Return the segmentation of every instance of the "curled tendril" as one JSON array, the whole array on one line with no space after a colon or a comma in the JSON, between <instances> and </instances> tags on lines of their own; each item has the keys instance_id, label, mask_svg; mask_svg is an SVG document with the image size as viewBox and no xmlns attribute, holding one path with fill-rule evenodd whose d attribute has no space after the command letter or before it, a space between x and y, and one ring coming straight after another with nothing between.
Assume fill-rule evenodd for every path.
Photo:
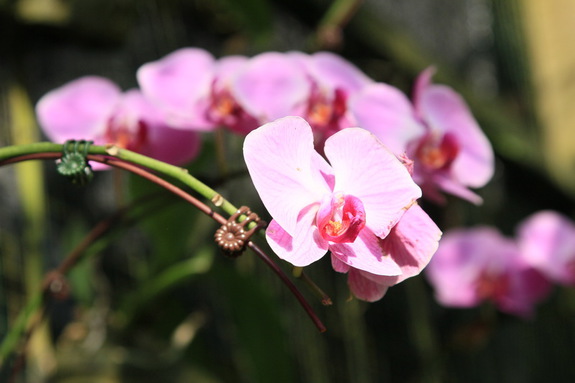
<instances>
[{"instance_id":1,"label":"curled tendril","mask_svg":"<svg viewBox=\"0 0 575 383\"><path fill-rule=\"evenodd\" d=\"M266 225L265 221L261 221L258 215L250 211L249 207L242 206L232 215L230 217L227 222L220 227L215 233L214 238L219 247L223 250L224 254L230 257L235 258L242 254L251 236L259 229ZM257 224L251 229L246 231L245 226L253 221ZM243 214L247 217L242 221L237 223L237 219Z\"/></svg>"},{"instance_id":2,"label":"curled tendril","mask_svg":"<svg viewBox=\"0 0 575 383\"><path fill-rule=\"evenodd\" d=\"M86 158L89 148L93 141L79 140L68 140L63 146L63 154L60 160L57 164L57 169L60 174L70 179L75 184L83 186L90 182L93 177L93 172L91 167ZM82 152L80 152L80 147L82 147ZM70 151L70 146L73 149Z\"/></svg>"}]
</instances>

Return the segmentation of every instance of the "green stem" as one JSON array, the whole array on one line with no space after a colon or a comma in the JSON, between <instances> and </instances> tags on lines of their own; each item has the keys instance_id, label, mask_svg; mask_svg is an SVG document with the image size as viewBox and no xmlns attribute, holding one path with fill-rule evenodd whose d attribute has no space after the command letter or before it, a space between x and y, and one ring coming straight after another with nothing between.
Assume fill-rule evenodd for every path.
<instances>
[{"instance_id":1,"label":"green stem","mask_svg":"<svg viewBox=\"0 0 575 383\"><path fill-rule=\"evenodd\" d=\"M231 215L236 213L238 209L213 190L189 174L186 169L181 168L126 150L121 149L114 146L90 146L88 153L88 159L118 167L128 170L162 186L189 202L221 224L226 223L226 219L184 191L161 178L137 166L145 167L176 179L195 190L205 197L210 199L214 205L220 207ZM33 144L0 148L0 166L2 165L29 159L39 159L60 158L55 154L60 154L63 149L63 145L48 143L37 143ZM249 241L246 245L259 256L282 280L295 296L321 333L327 329L315 314L305 299L278 266L253 242ZM248 227L254 227L257 223L251 222ZM245 215L239 219L245 219Z\"/></svg>"},{"instance_id":2,"label":"green stem","mask_svg":"<svg viewBox=\"0 0 575 383\"><path fill-rule=\"evenodd\" d=\"M298 278L302 280L303 280L310 289L321 301L322 305L327 306L329 306L333 304L332 300L308 275L303 272L301 272Z\"/></svg>"},{"instance_id":3,"label":"green stem","mask_svg":"<svg viewBox=\"0 0 575 383\"><path fill-rule=\"evenodd\" d=\"M340 46L342 42L342 30L349 22L363 1L364 0L335 0L320 22L317 28L317 40L320 45L320 49L327 49L336 48Z\"/></svg>"},{"instance_id":4,"label":"green stem","mask_svg":"<svg viewBox=\"0 0 575 383\"><path fill-rule=\"evenodd\" d=\"M11 353L17 346L21 339L23 334L27 331L27 327L31 317L41 307L43 299L43 293L40 291L33 293L24 309L20 312L10 330L0 345L0 366L1 368Z\"/></svg>"},{"instance_id":5,"label":"green stem","mask_svg":"<svg viewBox=\"0 0 575 383\"><path fill-rule=\"evenodd\" d=\"M333 28L342 28L346 24L347 24L363 1L364 0L336 0L331 6L322 19L319 24L320 28L332 27Z\"/></svg>"},{"instance_id":6,"label":"green stem","mask_svg":"<svg viewBox=\"0 0 575 383\"><path fill-rule=\"evenodd\" d=\"M114 146L103 146L91 145L88 152L90 154L104 155L116 158L142 166L181 182L212 202L214 206L220 207L224 211L230 215L235 213L238 209L218 193L188 173L187 169L165 163L161 161L124 149ZM10 158L30 154L54 152L59 153L63 152L63 145L45 142L22 145L10 146L0 148L0 162Z\"/></svg>"}]
</instances>

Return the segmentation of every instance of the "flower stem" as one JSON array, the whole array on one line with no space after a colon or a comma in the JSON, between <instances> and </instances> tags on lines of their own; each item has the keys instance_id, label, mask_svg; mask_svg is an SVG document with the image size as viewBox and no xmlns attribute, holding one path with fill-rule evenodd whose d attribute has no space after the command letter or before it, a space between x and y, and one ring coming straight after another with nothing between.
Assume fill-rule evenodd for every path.
<instances>
[{"instance_id":1,"label":"flower stem","mask_svg":"<svg viewBox=\"0 0 575 383\"><path fill-rule=\"evenodd\" d=\"M192 204L201 211L209 216L217 222L224 225L228 220L197 199L178 187L146 170L145 167L176 179L195 190L231 215L236 212L237 208L227 201L216 192L189 174L186 169L170 165L130 151L112 147L91 146L87 160L99 162L129 171L161 186ZM53 159L60 158L63 146L49 143L38 143L23 146L0 148L0 166L31 159ZM278 266L256 245L250 241L248 245L280 278L292 292L321 333L327 330L313 311L310 305Z\"/></svg>"},{"instance_id":2,"label":"flower stem","mask_svg":"<svg viewBox=\"0 0 575 383\"><path fill-rule=\"evenodd\" d=\"M332 300L307 274L302 271L299 277L310 289L321 301L322 305L327 306L329 306L333 304Z\"/></svg>"},{"instance_id":3,"label":"flower stem","mask_svg":"<svg viewBox=\"0 0 575 383\"><path fill-rule=\"evenodd\" d=\"M94 155L102 155L111 157L130 162L137 165L142 166L176 180L191 188L230 215L236 212L237 208L218 193L188 173L187 169L165 163L131 151L114 146L106 146L90 145L88 153ZM63 150L63 145L46 142L37 143L4 147L0 148L0 163L13 157L32 154L45 153L56 153L61 154Z\"/></svg>"}]
</instances>

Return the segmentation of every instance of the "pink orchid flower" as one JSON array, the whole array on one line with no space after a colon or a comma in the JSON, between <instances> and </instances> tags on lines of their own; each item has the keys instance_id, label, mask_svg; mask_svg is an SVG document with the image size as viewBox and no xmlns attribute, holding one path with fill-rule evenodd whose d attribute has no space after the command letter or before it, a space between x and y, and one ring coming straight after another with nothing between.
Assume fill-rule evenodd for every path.
<instances>
[{"instance_id":1,"label":"pink orchid flower","mask_svg":"<svg viewBox=\"0 0 575 383\"><path fill-rule=\"evenodd\" d=\"M529 264L544 274L551 280L558 283L571 286L575 286L575 225L572 220L557 212L545 210L534 214L521 223L518 229L518 241L523 254Z\"/></svg>"},{"instance_id":2,"label":"pink orchid flower","mask_svg":"<svg viewBox=\"0 0 575 383\"><path fill-rule=\"evenodd\" d=\"M418 140L409 144L408 151L415 160L414 179L424 187L429 187L431 192L437 188L475 203L481 203L481 198L467 188L478 188L483 186L492 178L494 171L494 154L489 142L474 118L462 97L450 88L444 85L431 84L431 78L434 72L434 68L429 68L420 74L416 82L413 98L416 114L426 129L425 135Z\"/></svg>"},{"instance_id":3,"label":"pink orchid flower","mask_svg":"<svg viewBox=\"0 0 575 383\"><path fill-rule=\"evenodd\" d=\"M73 81L44 95L38 102L36 109L39 122L46 136L54 142L62 143L70 139L78 139L93 140L96 145L112 144L150 156L174 164L182 164L191 160L197 155L199 148L199 138L197 133L173 129L166 125L159 113L137 90L130 90L124 93L109 79L93 76L88 76ZM94 164L94 169L104 169L104 166Z\"/></svg>"},{"instance_id":4,"label":"pink orchid flower","mask_svg":"<svg viewBox=\"0 0 575 383\"><path fill-rule=\"evenodd\" d=\"M401 269L401 274L396 276L377 275L351 267L340 261L332 254L332 265L335 271L348 272L348 284L352 293L358 298L372 303L382 298L390 287L411 277L418 275L429 262L436 251L442 233L436 225L420 206L414 205L405 212L405 213L385 238L379 240L379 244L383 252L389 254L394 261Z\"/></svg>"},{"instance_id":5,"label":"pink orchid flower","mask_svg":"<svg viewBox=\"0 0 575 383\"><path fill-rule=\"evenodd\" d=\"M402 274L402 266L381 248L380 239L386 237L404 214L422 194L419 187L414 183L405 167L370 132L357 128L348 128L334 134L325 143L324 151L329 163L314 149L312 129L306 121L299 117L286 117L264 125L248 134L244 144L244 156L250 176L261 199L273 219L270 223L266 232L267 241L274 252L281 258L299 267L307 266L323 257L328 250L337 261L352 268L380 276L398 276Z\"/></svg>"},{"instance_id":6,"label":"pink orchid flower","mask_svg":"<svg viewBox=\"0 0 575 383\"><path fill-rule=\"evenodd\" d=\"M468 188L482 188L491 178L494 171L494 155L490 144L473 117L467 105L460 95L447 86L432 84L431 79L435 69L429 68L422 72L416 81L413 98L413 105L393 87L383 84L376 84L369 86L350 102L352 111L359 124L375 134L398 155L405 153L414 161L414 179L422 188L425 196L440 202L444 200L439 190L458 196L477 204L481 203L482 199Z\"/></svg>"},{"instance_id":7,"label":"pink orchid flower","mask_svg":"<svg viewBox=\"0 0 575 383\"><path fill-rule=\"evenodd\" d=\"M545 297L550 289L550 284L543 276L526 262L514 241L501 235L496 229L489 227L478 227L470 229L456 229L445 234L440 243L439 248L427 268L426 275L434 288L437 300L443 305L454 307L474 307L485 301L491 301L503 312L529 318L533 313L534 305Z\"/></svg>"},{"instance_id":8,"label":"pink orchid flower","mask_svg":"<svg viewBox=\"0 0 575 383\"><path fill-rule=\"evenodd\" d=\"M258 55L250 59L242 56L229 56L216 60L207 52L198 48L182 48L157 61L145 64L138 71L138 80L144 94L160 106L169 122L178 128L197 130L212 130L219 126L223 126L237 133L245 134L262 124L290 114L300 114L310 88L303 71L282 53L269 52Z\"/></svg>"},{"instance_id":9,"label":"pink orchid flower","mask_svg":"<svg viewBox=\"0 0 575 383\"><path fill-rule=\"evenodd\" d=\"M293 115L302 116L308 98L311 90L311 84L308 80L304 69L291 57L285 54L277 52L266 52L253 57L235 74L231 88L232 93L236 101L248 114L252 116L261 124L267 123L282 117Z\"/></svg>"},{"instance_id":10,"label":"pink orchid flower","mask_svg":"<svg viewBox=\"0 0 575 383\"><path fill-rule=\"evenodd\" d=\"M235 79L238 74L249 61L248 57L242 56L227 56L218 60L214 68L215 74L211 89L210 102L207 112L208 120L212 122L217 126L223 126L237 133L244 135L261 125L257 119L247 112L243 106L239 104L235 97L233 88Z\"/></svg>"},{"instance_id":11,"label":"pink orchid flower","mask_svg":"<svg viewBox=\"0 0 575 383\"><path fill-rule=\"evenodd\" d=\"M309 55L298 52L289 52L287 56L294 57L306 72L312 85L303 117L311 124L317 139L318 137L323 145L324 140L335 132L348 127L354 126L354 121L348 110L348 99L373 81L355 66L338 55L328 52L319 52Z\"/></svg>"},{"instance_id":12,"label":"pink orchid flower","mask_svg":"<svg viewBox=\"0 0 575 383\"><path fill-rule=\"evenodd\" d=\"M349 108L360 126L372 132L394 153L398 156L406 156L407 144L425 135L425 127L416 119L413 105L406 95L398 89L390 85L382 83L375 83L365 87L351 99Z\"/></svg>"},{"instance_id":13,"label":"pink orchid flower","mask_svg":"<svg viewBox=\"0 0 575 383\"><path fill-rule=\"evenodd\" d=\"M164 113L164 117L170 125L180 129L199 130L204 130L208 131L214 129L214 122L209 120L207 114L210 103L211 88L214 81L215 71L215 60L209 52L198 48L183 48L171 53L159 60L145 64L138 69L137 74L138 82L144 95L152 101Z\"/></svg>"}]
</instances>

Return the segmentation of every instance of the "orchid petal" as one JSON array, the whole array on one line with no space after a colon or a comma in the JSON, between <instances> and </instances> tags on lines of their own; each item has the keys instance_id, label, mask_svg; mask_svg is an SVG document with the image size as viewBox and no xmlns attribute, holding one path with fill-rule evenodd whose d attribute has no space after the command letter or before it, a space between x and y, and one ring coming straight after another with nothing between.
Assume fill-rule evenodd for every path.
<instances>
[{"instance_id":1,"label":"orchid petal","mask_svg":"<svg viewBox=\"0 0 575 383\"><path fill-rule=\"evenodd\" d=\"M392 230L388 236L380 241L383 252L390 254L394 261L401 269L402 275L390 277L386 276L374 276L374 282L389 286L394 285L408 278L418 275L429 262L436 251L438 247L440 237L442 233L437 226L419 205L414 205L405 213L397 224Z\"/></svg>"},{"instance_id":2,"label":"orchid petal","mask_svg":"<svg viewBox=\"0 0 575 383\"><path fill-rule=\"evenodd\" d=\"M470 190L466 187L457 181L442 174L436 174L433 178L436 185L442 190L448 193L461 198L470 202L476 205L481 205L483 201L482 197Z\"/></svg>"},{"instance_id":3,"label":"orchid petal","mask_svg":"<svg viewBox=\"0 0 575 383\"><path fill-rule=\"evenodd\" d=\"M348 273L348 285L353 295L359 299L369 302L374 302L382 299L388 290L389 286L376 283L371 279L365 276L366 273L360 270L355 269L351 269Z\"/></svg>"},{"instance_id":4,"label":"orchid petal","mask_svg":"<svg viewBox=\"0 0 575 383\"><path fill-rule=\"evenodd\" d=\"M476 282L488 266L493 271L498 272L504 268L504 259L495 260L500 262L490 265L490 261L495 258L488 255L499 255L499 247L503 240L502 236L497 230L487 227L479 227L472 230L452 230L443 237L436 253L426 269L426 276L434 287L437 300L445 306L468 307L477 305L482 299L477 293Z\"/></svg>"},{"instance_id":5,"label":"orchid petal","mask_svg":"<svg viewBox=\"0 0 575 383\"><path fill-rule=\"evenodd\" d=\"M500 310L517 315L528 316L532 313L534 304L539 301L549 293L550 284L522 258L518 245L514 240L504 237L495 228L480 227L472 229L451 231L445 235L436 254L427 268L426 275L435 289L438 301L447 306L467 307L476 305L482 301L488 299L494 302Z\"/></svg>"},{"instance_id":6,"label":"orchid petal","mask_svg":"<svg viewBox=\"0 0 575 383\"><path fill-rule=\"evenodd\" d=\"M183 48L172 53L157 61L148 63L139 68L137 72L138 81L144 94L165 112L168 123L177 128L201 130L208 130L213 128L212 124L206 120L206 111L210 89L213 80L214 58L207 51L196 48Z\"/></svg>"},{"instance_id":7,"label":"orchid petal","mask_svg":"<svg viewBox=\"0 0 575 383\"><path fill-rule=\"evenodd\" d=\"M267 52L254 57L245 65L235 78L232 91L236 100L247 112L263 123L287 116L294 115L301 115L306 101L309 96L311 85L301 67L286 55L275 52Z\"/></svg>"},{"instance_id":8,"label":"orchid petal","mask_svg":"<svg viewBox=\"0 0 575 383\"><path fill-rule=\"evenodd\" d=\"M401 269L389 254L383 252L379 244L379 239L367 228L365 227L353 243L330 243L329 248L333 255L343 262L352 267L378 275L396 276L401 274Z\"/></svg>"},{"instance_id":9,"label":"orchid petal","mask_svg":"<svg viewBox=\"0 0 575 383\"><path fill-rule=\"evenodd\" d=\"M493 177L494 167L494 154L489 142L474 118L462 97L450 88L442 85L431 85L421 94L418 106L423 118L428 124L432 130L453 134L456 138L459 145L459 152L451 167L452 174L458 182L471 187L482 187Z\"/></svg>"},{"instance_id":10,"label":"orchid petal","mask_svg":"<svg viewBox=\"0 0 575 383\"><path fill-rule=\"evenodd\" d=\"M553 211L545 210L534 214L522 222L518 229L518 242L524 258L531 265L541 271L551 279L557 282L570 285L575 284L575 225L568 217Z\"/></svg>"},{"instance_id":11,"label":"orchid petal","mask_svg":"<svg viewBox=\"0 0 575 383\"><path fill-rule=\"evenodd\" d=\"M329 186L325 178L320 175L321 171L329 168L314 150L312 129L306 121L298 117L286 117L264 125L248 134L244 143L244 158L253 183L263 203L270 214L284 230L293 236L295 232L298 214L308 205L321 201L323 195L330 192Z\"/></svg>"},{"instance_id":12,"label":"orchid petal","mask_svg":"<svg viewBox=\"0 0 575 383\"><path fill-rule=\"evenodd\" d=\"M407 170L393 154L372 134L365 130L357 128L349 128L338 132L327 139L325 146L325 153L331 164L336 178L335 192L341 191L348 195L352 195L360 199L364 205L366 216L366 224L378 237L385 237L407 209L421 196L421 190L413 181Z\"/></svg>"},{"instance_id":13,"label":"orchid petal","mask_svg":"<svg viewBox=\"0 0 575 383\"><path fill-rule=\"evenodd\" d=\"M70 139L82 139L93 140L104 132L109 118L121 97L121 91L118 86L108 79L94 76L88 76L73 81L44 95L39 101L36 108L38 118L44 132L52 142L62 143Z\"/></svg>"},{"instance_id":14,"label":"orchid petal","mask_svg":"<svg viewBox=\"0 0 575 383\"><path fill-rule=\"evenodd\" d=\"M365 87L362 91L350 99L349 108L358 125L363 128L368 130L377 136L395 155L402 155L406 150L409 142L425 133L425 127L415 119L413 107L407 97L398 89L389 85L381 83L376 83Z\"/></svg>"},{"instance_id":15,"label":"orchid petal","mask_svg":"<svg viewBox=\"0 0 575 383\"><path fill-rule=\"evenodd\" d=\"M527 318L533 317L535 307L534 304L547 296L551 290L551 283L538 271L525 265L517 265L517 269L514 271L515 276L510 283L508 295L503 297L497 301L498 307L505 312Z\"/></svg>"},{"instance_id":16,"label":"orchid petal","mask_svg":"<svg viewBox=\"0 0 575 383\"><path fill-rule=\"evenodd\" d=\"M171 128L163 125L151 125L149 131L149 138L151 143L147 150L144 154L161 161L176 165L182 165L188 163L198 155L201 142L199 132Z\"/></svg>"},{"instance_id":17,"label":"orchid petal","mask_svg":"<svg viewBox=\"0 0 575 383\"><path fill-rule=\"evenodd\" d=\"M336 89L343 89L347 95L358 91L373 81L355 66L338 55L328 52L317 52L310 56L308 68L311 72L312 77L319 82L322 87L332 91Z\"/></svg>"},{"instance_id":18,"label":"orchid petal","mask_svg":"<svg viewBox=\"0 0 575 383\"><path fill-rule=\"evenodd\" d=\"M222 82L231 85L232 80L235 76L249 61L248 57L237 55L232 56L228 56L220 58L215 64L215 74L218 81L220 83Z\"/></svg>"},{"instance_id":19,"label":"orchid petal","mask_svg":"<svg viewBox=\"0 0 575 383\"><path fill-rule=\"evenodd\" d=\"M328 242L322 239L317 229L313 225L316 210L312 208L307 208L300 214L299 221L293 236L288 233L279 225L277 221L272 220L266 231L266 239L271 249L277 254L279 258L283 259L295 266L300 267L304 267L320 259L326 254L328 247Z\"/></svg>"},{"instance_id":20,"label":"orchid petal","mask_svg":"<svg viewBox=\"0 0 575 383\"><path fill-rule=\"evenodd\" d=\"M332 254L331 255L331 260L332 268L337 272L341 273L345 273L349 272L352 268L347 264L343 262L338 258Z\"/></svg>"},{"instance_id":21,"label":"orchid petal","mask_svg":"<svg viewBox=\"0 0 575 383\"><path fill-rule=\"evenodd\" d=\"M433 66L430 66L421 72L417 77L414 86L412 97L416 115L418 119L424 120L426 119L422 116L422 112L420 107L422 103L421 100L422 96L429 88L432 84L432 79L437 69Z\"/></svg>"}]
</instances>

